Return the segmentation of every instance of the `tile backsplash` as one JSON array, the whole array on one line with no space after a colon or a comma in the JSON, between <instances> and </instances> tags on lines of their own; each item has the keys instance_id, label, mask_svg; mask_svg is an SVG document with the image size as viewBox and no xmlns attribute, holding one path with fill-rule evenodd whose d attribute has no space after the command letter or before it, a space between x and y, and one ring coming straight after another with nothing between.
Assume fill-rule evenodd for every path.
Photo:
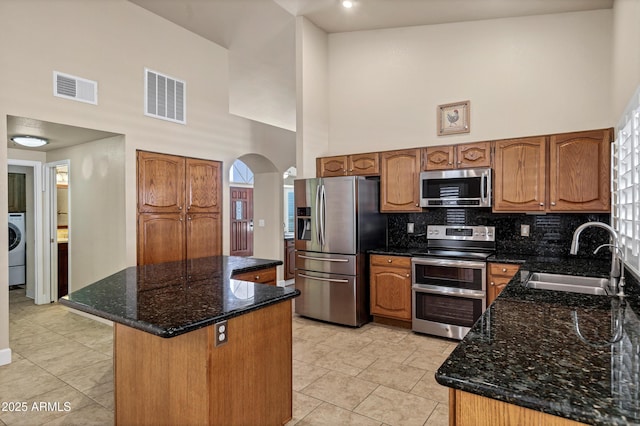
<instances>
[{"instance_id":1,"label":"tile backsplash","mask_svg":"<svg viewBox=\"0 0 640 426\"><path fill-rule=\"evenodd\" d=\"M582 223L596 221L610 224L610 215L605 213L601 214L575 214L571 213L536 215L513 213L492 213L490 209L469 208L453 209L442 208L420 213L387 214L388 230L388 247L426 248L426 225L473 225L494 226L496 230L496 244L498 252L520 254L530 256L568 256L574 230ZM609 235L605 230L598 228L588 228L581 233L579 256L590 257L597 246L609 242ZM530 231L528 238L520 235L521 225L529 225ZM414 223L414 234L407 233L407 223ZM606 257L611 256L607 250L603 250L596 257Z\"/></svg>"}]
</instances>

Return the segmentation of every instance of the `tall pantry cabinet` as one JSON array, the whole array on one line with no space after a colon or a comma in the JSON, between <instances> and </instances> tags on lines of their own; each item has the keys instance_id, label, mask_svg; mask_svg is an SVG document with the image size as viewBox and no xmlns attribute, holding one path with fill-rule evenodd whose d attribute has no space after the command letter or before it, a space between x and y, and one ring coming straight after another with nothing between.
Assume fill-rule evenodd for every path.
<instances>
[{"instance_id":1,"label":"tall pantry cabinet","mask_svg":"<svg viewBox=\"0 0 640 426\"><path fill-rule=\"evenodd\" d=\"M183 260L218 255L222 254L221 209L222 200L221 196L222 168L220 162L142 151L137 151L138 180L138 209L137 252L139 265Z\"/></svg>"}]
</instances>

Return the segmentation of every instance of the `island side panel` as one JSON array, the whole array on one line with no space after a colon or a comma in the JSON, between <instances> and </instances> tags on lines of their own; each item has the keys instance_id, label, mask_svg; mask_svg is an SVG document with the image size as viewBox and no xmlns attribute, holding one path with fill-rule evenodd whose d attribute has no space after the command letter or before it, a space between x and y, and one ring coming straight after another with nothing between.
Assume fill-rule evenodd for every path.
<instances>
[{"instance_id":1,"label":"island side panel","mask_svg":"<svg viewBox=\"0 0 640 426\"><path fill-rule=\"evenodd\" d=\"M455 394L450 393L450 405L455 405L455 425L460 426L508 426L512 425L533 426L586 426L579 422L496 400L458 390L455 390Z\"/></svg>"},{"instance_id":2,"label":"island side panel","mask_svg":"<svg viewBox=\"0 0 640 426\"><path fill-rule=\"evenodd\" d=\"M208 327L167 339L119 324L115 328L114 334L116 425L138 424L143 425L175 424L244 425L281 425L292 419L292 316L291 301L287 300L231 319L227 323L228 343L214 348L214 326Z\"/></svg>"},{"instance_id":3,"label":"island side panel","mask_svg":"<svg viewBox=\"0 0 640 426\"><path fill-rule=\"evenodd\" d=\"M208 404L207 363L209 351L210 332L207 327L172 338L165 339L115 322L114 327L115 425L207 424L208 419Z\"/></svg>"},{"instance_id":4,"label":"island side panel","mask_svg":"<svg viewBox=\"0 0 640 426\"><path fill-rule=\"evenodd\" d=\"M230 319L228 326L228 343L212 350L211 365L220 372L210 376L212 395L224 395L226 402L211 405L211 419L217 424L232 424L255 425L281 425L292 419L292 302L288 300L251 313ZM233 374L223 374L226 368L232 368Z\"/></svg>"}]
</instances>

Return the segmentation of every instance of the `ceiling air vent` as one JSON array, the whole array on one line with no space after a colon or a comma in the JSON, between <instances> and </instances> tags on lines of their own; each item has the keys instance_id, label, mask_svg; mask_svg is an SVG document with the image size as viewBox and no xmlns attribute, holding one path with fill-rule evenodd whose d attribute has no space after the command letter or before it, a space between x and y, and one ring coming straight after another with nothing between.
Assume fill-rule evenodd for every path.
<instances>
[{"instance_id":1,"label":"ceiling air vent","mask_svg":"<svg viewBox=\"0 0 640 426\"><path fill-rule=\"evenodd\" d=\"M54 96L60 97L64 98L97 105L97 82L66 74L55 71L54 70L53 77Z\"/></svg>"},{"instance_id":2,"label":"ceiling air vent","mask_svg":"<svg viewBox=\"0 0 640 426\"><path fill-rule=\"evenodd\" d=\"M186 124L186 83L176 79L145 68L145 115L179 123Z\"/></svg>"}]
</instances>

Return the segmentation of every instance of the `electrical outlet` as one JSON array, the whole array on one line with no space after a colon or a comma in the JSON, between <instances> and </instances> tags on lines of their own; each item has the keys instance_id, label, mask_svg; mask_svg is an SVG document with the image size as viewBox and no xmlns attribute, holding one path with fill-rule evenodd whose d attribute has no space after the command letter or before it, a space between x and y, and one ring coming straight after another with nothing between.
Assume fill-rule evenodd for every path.
<instances>
[{"instance_id":1,"label":"electrical outlet","mask_svg":"<svg viewBox=\"0 0 640 426\"><path fill-rule=\"evenodd\" d=\"M530 233L530 225L526 224L521 224L520 234L524 237L529 237Z\"/></svg>"},{"instance_id":2,"label":"electrical outlet","mask_svg":"<svg viewBox=\"0 0 640 426\"><path fill-rule=\"evenodd\" d=\"M414 223L407 223L407 233L411 234L414 233Z\"/></svg>"},{"instance_id":3,"label":"electrical outlet","mask_svg":"<svg viewBox=\"0 0 640 426\"><path fill-rule=\"evenodd\" d=\"M214 346L217 347L222 345L228 342L228 329L227 320L215 323L214 327L215 331L215 341Z\"/></svg>"}]
</instances>

